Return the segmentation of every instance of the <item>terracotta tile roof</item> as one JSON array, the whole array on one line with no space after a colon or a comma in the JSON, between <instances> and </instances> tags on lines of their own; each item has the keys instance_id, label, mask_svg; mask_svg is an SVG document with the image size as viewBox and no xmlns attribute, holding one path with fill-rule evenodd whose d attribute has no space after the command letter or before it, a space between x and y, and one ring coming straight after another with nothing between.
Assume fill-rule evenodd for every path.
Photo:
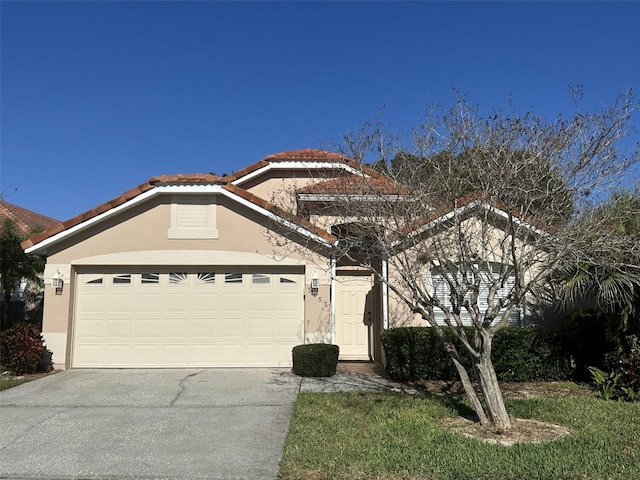
<instances>
[{"instance_id":1,"label":"terracotta tile roof","mask_svg":"<svg viewBox=\"0 0 640 480\"><path fill-rule=\"evenodd\" d=\"M46 239L64 231L121 205L154 187L149 181L133 188L113 199L78 215L25 240L21 245L24 250Z\"/></svg>"},{"instance_id":2,"label":"terracotta tile roof","mask_svg":"<svg viewBox=\"0 0 640 480\"><path fill-rule=\"evenodd\" d=\"M332 235L299 218L240 188L226 183L226 177L221 177L211 174L178 174L153 177L148 181L134 188L111 200L61 223L57 222L54 226L25 240L21 245L24 250L40 242L115 208L152 189L160 186L175 185L224 185L225 189L271 212L305 228L330 242L337 240Z\"/></svg>"},{"instance_id":3,"label":"terracotta tile roof","mask_svg":"<svg viewBox=\"0 0 640 480\"><path fill-rule=\"evenodd\" d=\"M239 179L255 171L274 163L289 161L312 161L321 162L340 163L351 166L352 168L365 171L370 176L372 171L369 167L359 166L347 156L338 153L315 149L308 148L275 153L265 156L262 160L251 165L241 170L232 173L232 174L223 178L228 183ZM377 175L376 171L373 175Z\"/></svg>"},{"instance_id":4,"label":"terracotta tile roof","mask_svg":"<svg viewBox=\"0 0 640 480\"><path fill-rule=\"evenodd\" d=\"M148 183L152 185L178 185L182 184L197 185L212 185L225 183L225 178L212 174L187 174L165 175L151 178Z\"/></svg>"},{"instance_id":5,"label":"terracotta tile roof","mask_svg":"<svg viewBox=\"0 0 640 480\"><path fill-rule=\"evenodd\" d=\"M358 194L362 195L371 194L376 194L397 195L410 193L408 188L389 178L381 175L374 177L366 177L362 175L353 174L345 176L339 177L316 183L298 189L295 193L302 194L330 194L339 195Z\"/></svg>"},{"instance_id":6,"label":"terracotta tile roof","mask_svg":"<svg viewBox=\"0 0 640 480\"><path fill-rule=\"evenodd\" d=\"M2 230L2 225L7 218L14 221L19 230L24 234L29 234L35 231L40 231L45 230L54 226L60 222L52 218L32 211L0 200L0 233Z\"/></svg>"},{"instance_id":7,"label":"terracotta tile roof","mask_svg":"<svg viewBox=\"0 0 640 480\"><path fill-rule=\"evenodd\" d=\"M269 162L265 160L260 161L255 163L235 172L230 175L223 177L225 182L228 183L232 182L255 171L260 169L269 165Z\"/></svg>"},{"instance_id":8,"label":"terracotta tile roof","mask_svg":"<svg viewBox=\"0 0 640 480\"><path fill-rule=\"evenodd\" d=\"M349 158L342 154L316 149L307 148L305 149L301 149L293 150L271 154L264 157L264 161L279 161L302 160L311 160L337 162L346 162L350 160Z\"/></svg>"}]
</instances>

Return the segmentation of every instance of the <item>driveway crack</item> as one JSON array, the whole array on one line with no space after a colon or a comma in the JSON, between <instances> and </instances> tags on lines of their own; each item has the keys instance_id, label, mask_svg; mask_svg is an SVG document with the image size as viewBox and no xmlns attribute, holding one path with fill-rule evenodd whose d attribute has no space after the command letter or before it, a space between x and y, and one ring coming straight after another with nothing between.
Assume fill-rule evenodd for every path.
<instances>
[{"instance_id":1,"label":"driveway crack","mask_svg":"<svg viewBox=\"0 0 640 480\"><path fill-rule=\"evenodd\" d=\"M4 445L0 445L0 451L5 450L23 438L27 434L31 431L42 426L46 422L54 417L64 413L64 410L60 410L40 419L40 420L24 430L20 431L18 435L10 440Z\"/></svg>"},{"instance_id":2,"label":"driveway crack","mask_svg":"<svg viewBox=\"0 0 640 480\"><path fill-rule=\"evenodd\" d=\"M169 405L169 407L173 407L177 401L186 389L185 382L189 379L194 377L202 373L204 371L198 371L185 376L186 377L182 378L179 384L179 390L174 398Z\"/></svg>"}]
</instances>

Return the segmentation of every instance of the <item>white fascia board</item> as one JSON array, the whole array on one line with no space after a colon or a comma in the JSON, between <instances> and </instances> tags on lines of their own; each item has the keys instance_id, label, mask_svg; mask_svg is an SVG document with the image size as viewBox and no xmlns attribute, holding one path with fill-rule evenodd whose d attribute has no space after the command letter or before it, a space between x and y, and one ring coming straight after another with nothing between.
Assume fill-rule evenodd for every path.
<instances>
[{"instance_id":1,"label":"white fascia board","mask_svg":"<svg viewBox=\"0 0 640 480\"><path fill-rule=\"evenodd\" d=\"M118 206L46 239L26 249L24 253L33 254L44 253L44 250L49 246L74 234L90 227L112 216L124 211L157 195L170 193L193 194L207 194L220 193L221 189L219 185L169 185L163 186L155 187Z\"/></svg>"},{"instance_id":2,"label":"white fascia board","mask_svg":"<svg viewBox=\"0 0 640 480\"><path fill-rule=\"evenodd\" d=\"M503 210L495 207L485 202L477 200L465 205L457 208L431 221L419 228L409 233L406 237L411 238L449 220L454 217L474 208L479 207L491 212L503 218L507 219L509 218L509 214ZM549 233L523 220L518 217L514 216L513 221L518 225L528 229L534 233L544 236L549 236ZM395 247L400 244L403 240L396 240L390 246Z\"/></svg>"},{"instance_id":3,"label":"white fascia board","mask_svg":"<svg viewBox=\"0 0 640 480\"><path fill-rule=\"evenodd\" d=\"M43 253L47 247L53 244L90 227L110 217L126 210L157 195L166 194L221 194L239 203L300 233L305 236L330 247L332 245L321 237L308 230L282 218L224 189L219 185L168 185L155 187L118 206L42 241L26 249L24 253L33 254Z\"/></svg>"},{"instance_id":4,"label":"white fascia board","mask_svg":"<svg viewBox=\"0 0 640 480\"><path fill-rule=\"evenodd\" d=\"M343 163L331 162L294 161L285 161L281 162L273 162L246 175L230 183L237 186L258 176L270 170L309 170L332 169L341 169L353 174L361 174L366 178L370 177L361 171Z\"/></svg>"},{"instance_id":5,"label":"white fascia board","mask_svg":"<svg viewBox=\"0 0 640 480\"><path fill-rule=\"evenodd\" d=\"M78 224L46 239L24 250L28 254L35 253L42 253L45 248L57 242L104 220L110 217L154 196L158 193L156 187L137 196L131 200L105 212Z\"/></svg>"},{"instance_id":6,"label":"white fascia board","mask_svg":"<svg viewBox=\"0 0 640 480\"><path fill-rule=\"evenodd\" d=\"M549 233L527 222L516 216L513 216L513 221L518 225L528 229L534 233L543 236L550 236ZM499 209L486 203L481 206L489 211L493 212L497 215L507 219L509 218L509 214L503 210Z\"/></svg>"},{"instance_id":7,"label":"white fascia board","mask_svg":"<svg viewBox=\"0 0 640 480\"><path fill-rule=\"evenodd\" d=\"M281 217L243 198L232 193L227 190L221 189L220 193L225 196L254 211L300 234L326 246L332 246L332 244L320 236L303 227Z\"/></svg>"}]
</instances>

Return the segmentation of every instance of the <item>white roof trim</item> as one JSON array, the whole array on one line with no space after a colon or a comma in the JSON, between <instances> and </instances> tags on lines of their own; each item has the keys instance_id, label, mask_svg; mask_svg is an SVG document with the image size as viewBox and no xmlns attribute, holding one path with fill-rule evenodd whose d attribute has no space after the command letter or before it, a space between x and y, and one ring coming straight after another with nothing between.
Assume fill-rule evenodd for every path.
<instances>
[{"instance_id":1,"label":"white roof trim","mask_svg":"<svg viewBox=\"0 0 640 480\"><path fill-rule=\"evenodd\" d=\"M411 232L407 236L408 238L412 238L432 228L445 222L458 215L465 213L466 210L471 210L474 208L479 207L508 220L509 216L508 212L507 212L494 206L480 200L476 200L461 207L458 207L447 213L431 221L419 228ZM549 233L523 220L518 217L514 216L513 221L518 225L528 229L539 235L545 236L549 236ZM400 244L403 240L397 240L392 243L392 247L395 247Z\"/></svg>"},{"instance_id":2,"label":"white roof trim","mask_svg":"<svg viewBox=\"0 0 640 480\"><path fill-rule=\"evenodd\" d=\"M233 181L232 184L237 186L258 176L270 170L308 170L331 169L341 169L353 174L360 174L367 178L370 177L357 169L345 163L320 161L278 161L276 162L272 162L267 165L245 175Z\"/></svg>"},{"instance_id":3,"label":"white roof trim","mask_svg":"<svg viewBox=\"0 0 640 480\"><path fill-rule=\"evenodd\" d=\"M26 249L24 253L33 254L44 253L47 247L94 225L110 217L126 210L157 195L166 194L221 194L281 224L286 226L307 237L328 246L332 245L321 237L305 228L279 217L271 212L248 201L243 198L232 193L218 185L167 185L165 186L157 186L141 194L122 204L50 237Z\"/></svg>"},{"instance_id":4,"label":"white roof trim","mask_svg":"<svg viewBox=\"0 0 640 480\"><path fill-rule=\"evenodd\" d=\"M320 243L327 246L333 245L325 239L309 230L283 218L243 198L223 189L221 193L226 196L249 208L284 226L293 230L300 234Z\"/></svg>"}]
</instances>

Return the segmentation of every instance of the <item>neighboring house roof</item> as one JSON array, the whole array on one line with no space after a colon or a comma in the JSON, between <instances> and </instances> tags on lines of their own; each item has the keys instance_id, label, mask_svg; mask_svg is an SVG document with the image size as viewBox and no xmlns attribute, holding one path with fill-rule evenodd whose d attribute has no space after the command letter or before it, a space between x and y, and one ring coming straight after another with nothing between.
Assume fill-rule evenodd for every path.
<instances>
[{"instance_id":1,"label":"neighboring house roof","mask_svg":"<svg viewBox=\"0 0 640 480\"><path fill-rule=\"evenodd\" d=\"M61 222L52 218L12 204L4 201L0 201L0 232L2 232L4 220L7 219L14 221L17 227L23 234L28 235L35 231L41 231L52 227Z\"/></svg>"}]
</instances>

